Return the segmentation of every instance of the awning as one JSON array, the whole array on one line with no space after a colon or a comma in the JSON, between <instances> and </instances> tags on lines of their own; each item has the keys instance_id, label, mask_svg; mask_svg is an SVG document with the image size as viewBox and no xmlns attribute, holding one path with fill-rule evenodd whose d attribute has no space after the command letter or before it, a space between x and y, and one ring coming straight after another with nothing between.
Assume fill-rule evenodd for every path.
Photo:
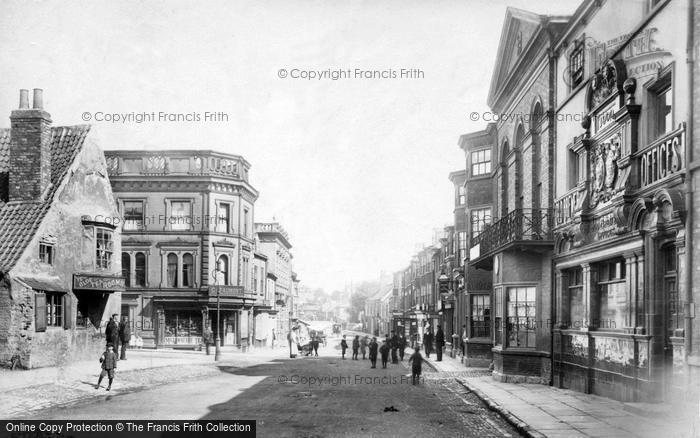
<instances>
[{"instance_id":1,"label":"awning","mask_svg":"<svg viewBox=\"0 0 700 438\"><path fill-rule=\"evenodd\" d=\"M62 285L62 282L60 278L56 277L36 278L32 277L17 277L16 280L23 285L32 289L37 290L55 292L62 292L67 293L68 289Z\"/></svg>"}]
</instances>

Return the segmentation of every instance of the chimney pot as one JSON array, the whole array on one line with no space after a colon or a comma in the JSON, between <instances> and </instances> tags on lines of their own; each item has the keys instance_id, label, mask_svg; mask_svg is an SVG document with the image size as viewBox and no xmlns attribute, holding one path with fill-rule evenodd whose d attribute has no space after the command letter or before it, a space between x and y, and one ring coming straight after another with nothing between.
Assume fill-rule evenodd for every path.
<instances>
[{"instance_id":1,"label":"chimney pot","mask_svg":"<svg viewBox=\"0 0 700 438\"><path fill-rule=\"evenodd\" d=\"M43 109L43 90L41 89L35 88L33 91L33 109Z\"/></svg>"},{"instance_id":2,"label":"chimney pot","mask_svg":"<svg viewBox=\"0 0 700 438\"><path fill-rule=\"evenodd\" d=\"M20 89L20 98L19 109L29 109L28 94L28 90L26 89Z\"/></svg>"}]
</instances>

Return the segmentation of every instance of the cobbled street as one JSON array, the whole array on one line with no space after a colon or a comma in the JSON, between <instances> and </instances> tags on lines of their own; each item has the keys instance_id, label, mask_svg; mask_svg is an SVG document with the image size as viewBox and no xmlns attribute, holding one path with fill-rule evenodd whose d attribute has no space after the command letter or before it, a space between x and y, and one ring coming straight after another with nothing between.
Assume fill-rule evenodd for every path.
<instances>
[{"instance_id":1,"label":"cobbled street","mask_svg":"<svg viewBox=\"0 0 700 438\"><path fill-rule=\"evenodd\" d=\"M121 374L112 391L96 390L87 384L78 391L92 391L95 395L82 402L33 411L30 417L50 419L148 419L152 418L195 419L249 418L258 420L258 436L302 436L309 437L358 435L369 436L520 436L513 428L454 379L483 372L437 373L426 365L420 385L412 385L406 362L372 370L368 360L341 360L336 350L328 348L317 358L275 359L259 365L230 364L172 367ZM41 401L41 388L24 389L37 392L31 396ZM70 403L70 395L64 403Z\"/></svg>"}]
</instances>

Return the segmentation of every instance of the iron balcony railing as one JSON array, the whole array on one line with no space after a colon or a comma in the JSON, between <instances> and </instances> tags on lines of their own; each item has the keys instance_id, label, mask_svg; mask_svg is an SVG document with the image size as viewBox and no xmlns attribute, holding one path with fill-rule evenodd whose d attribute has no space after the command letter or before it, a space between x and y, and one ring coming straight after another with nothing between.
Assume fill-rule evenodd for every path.
<instances>
[{"instance_id":1,"label":"iron balcony railing","mask_svg":"<svg viewBox=\"0 0 700 438\"><path fill-rule=\"evenodd\" d=\"M482 232L472 239L472 247L479 246L479 257L485 256L507 245L517 242L535 241L539 242L548 241L553 241L553 234L552 229L554 221L553 209L517 209L512 211L492 224L486 225Z\"/></svg>"}]
</instances>

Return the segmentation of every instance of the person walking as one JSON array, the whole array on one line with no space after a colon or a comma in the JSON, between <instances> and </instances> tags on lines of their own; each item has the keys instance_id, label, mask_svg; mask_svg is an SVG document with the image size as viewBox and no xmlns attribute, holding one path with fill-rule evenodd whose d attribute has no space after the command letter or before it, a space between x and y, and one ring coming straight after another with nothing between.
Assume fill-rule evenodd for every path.
<instances>
[{"instance_id":1,"label":"person walking","mask_svg":"<svg viewBox=\"0 0 700 438\"><path fill-rule=\"evenodd\" d=\"M410 357L408 361L412 368L412 384L415 385L420 382L420 378L422 370L422 366L423 358L420 353L420 348L421 347L417 346L414 352Z\"/></svg>"},{"instance_id":2,"label":"person walking","mask_svg":"<svg viewBox=\"0 0 700 438\"><path fill-rule=\"evenodd\" d=\"M406 345L407 344L406 339L403 334L399 334L399 345L398 349L400 360L401 362L402 360L403 362Z\"/></svg>"},{"instance_id":3,"label":"person walking","mask_svg":"<svg viewBox=\"0 0 700 438\"><path fill-rule=\"evenodd\" d=\"M430 328L429 325L423 337L423 342L426 355L427 359L428 358L430 357L430 353L432 349L433 335Z\"/></svg>"},{"instance_id":4,"label":"person walking","mask_svg":"<svg viewBox=\"0 0 700 438\"><path fill-rule=\"evenodd\" d=\"M114 377L118 359L116 354L113 349L114 347L112 343L108 343L105 351L101 356L99 360L101 364L101 372L95 389L99 389L101 383L104 377L108 375L108 386L105 390L109 391L113 382Z\"/></svg>"},{"instance_id":5,"label":"person walking","mask_svg":"<svg viewBox=\"0 0 700 438\"><path fill-rule=\"evenodd\" d=\"M442 361L442 356L443 350L445 343L444 333L441 326L439 324L437 327L438 329L435 335L435 342L437 358L437 361Z\"/></svg>"},{"instance_id":6,"label":"person walking","mask_svg":"<svg viewBox=\"0 0 700 438\"><path fill-rule=\"evenodd\" d=\"M369 344L369 359L371 363L371 368L376 368L377 355L378 351L378 346L377 342L376 337L373 337Z\"/></svg>"},{"instance_id":7,"label":"person walking","mask_svg":"<svg viewBox=\"0 0 700 438\"><path fill-rule=\"evenodd\" d=\"M274 349L275 345L276 337L275 330L274 327L271 331L271 349Z\"/></svg>"},{"instance_id":8,"label":"person walking","mask_svg":"<svg viewBox=\"0 0 700 438\"><path fill-rule=\"evenodd\" d=\"M126 350L129 343L131 339L131 330L129 322L128 316L123 316L122 321L119 326L119 338L121 345L120 360L126 360Z\"/></svg>"},{"instance_id":9,"label":"person walking","mask_svg":"<svg viewBox=\"0 0 700 438\"><path fill-rule=\"evenodd\" d=\"M340 345L341 347L342 359L345 360L345 353L348 347L348 345L346 341L346 337L344 334Z\"/></svg>"},{"instance_id":10,"label":"person walking","mask_svg":"<svg viewBox=\"0 0 700 438\"><path fill-rule=\"evenodd\" d=\"M366 355L368 342L368 338L369 337L365 336L360 339L360 351L363 357L363 361L364 360L366 359Z\"/></svg>"},{"instance_id":11,"label":"person walking","mask_svg":"<svg viewBox=\"0 0 700 438\"><path fill-rule=\"evenodd\" d=\"M466 356L466 345L468 340L466 324L462 326L462 330L461 347L462 357Z\"/></svg>"},{"instance_id":12,"label":"person walking","mask_svg":"<svg viewBox=\"0 0 700 438\"><path fill-rule=\"evenodd\" d=\"M314 355L317 357L318 356L318 352L319 344L320 343L318 335L315 335L312 341L312 346L314 351Z\"/></svg>"},{"instance_id":13,"label":"person walking","mask_svg":"<svg viewBox=\"0 0 700 438\"><path fill-rule=\"evenodd\" d=\"M358 355L360 343L359 340L359 335L356 335L352 343L352 348L353 352L352 357L353 360L358 360Z\"/></svg>"},{"instance_id":14,"label":"person walking","mask_svg":"<svg viewBox=\"0 0 700 438\"><path fill-rule=\"evenodd\" d=\"M206 355L210 355L210 347L214 342L213 333L210 325L207 325L204 330L202 339L205 347Z\"/></svg>"},{"instance_id":15,"label":"person walking","mask_svg":"<svg viewBox=\"0 0 700 438\"><path fill-rule=\"evenodd\" d=\"M114 313L110 319L105 329L106 344L111 344L115 350L118 348L119 338L118 314Z\"/></svg>"},{"instance_id":16,"label":"person walking","mask_svg":"<svg viewBox=\"0 0 700 438\"><path fill-rule=\"evenodd\" d=\"M379 349L381 355L382 363L382 368L387 368L387 364L390 350L388 336L387 337L383 342L380 348Z\"/></svg>"},{"instance_id":17,"label":"person walking","mask_svg":"<svg viewBox=\"0 0 700 438\"><path fill-rule=\"evenodd\" d=\"M390 343L391 349L391 354L392 364L398 364L398 358L399 338L397 334L393 331L391 331L392 336L391 337Z\"/></svg>"}]
</instances>

